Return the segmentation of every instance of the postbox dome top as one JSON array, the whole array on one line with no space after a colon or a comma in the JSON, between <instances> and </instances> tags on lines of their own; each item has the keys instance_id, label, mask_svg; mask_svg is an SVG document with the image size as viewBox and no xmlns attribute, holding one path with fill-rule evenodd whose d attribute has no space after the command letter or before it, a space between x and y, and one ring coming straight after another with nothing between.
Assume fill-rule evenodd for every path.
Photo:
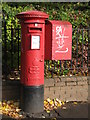
<instances>
[{"instance_id":1,"label":"postbox dome top","mask_svg":"<svg viewBox=\"0 0 90 120\"><path fill-rule=\"evenodd\" d=\"M49 18L49 15L43 12L34 10L32 11L30 11L22 12L16 15L16 16L18 19L29 18L45 18L43 19Z\"/></svg>"}]
</instances>

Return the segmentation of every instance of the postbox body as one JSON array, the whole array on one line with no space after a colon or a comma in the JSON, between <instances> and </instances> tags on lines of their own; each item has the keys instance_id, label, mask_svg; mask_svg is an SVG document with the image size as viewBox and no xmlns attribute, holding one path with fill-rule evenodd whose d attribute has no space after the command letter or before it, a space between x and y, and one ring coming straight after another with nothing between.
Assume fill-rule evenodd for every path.
<instances>
[{"instance_id":1,"label":"postbox body","mask_svg":"<svg viewBox=\"0 0 90 120\"><path fill-rule=\"evenodd\" d=\"M26 112L30 114L35 113L42 112L44 109L44 103L43 105L44 97L44 52L45 34L45 19L49 17L47 14L40 11L30 11L26 12L23 12L18 14L17 17L18 18L20 19L21 27L21 86L22 84L21 91L21 96L20 101L21 99L21 105L20 105L22 109Z\"/></svg>"},{"instance_id":2,"label":"postbox body","mask_svg":"<svg viewBox=\"0 0 90 120\"><path fill-rule=\"evenodd\" d=\"M48 18L48 15L42 12L38 11L31 11L27 12L23 12L19 14L18 13L18 18L21 19L21 83L28 86L36 86L43 85L44 83L44 50L45 34L45 19Z\"/></svg>"},{"instance_id":3,"label":"postbox body","mask_svg":"<svg viewBox=\"0 0 90 120\"><path fill-rule=\"evenodd\" d=\"M72 47L72 27L71 23L70 23L66 21L49 20L48 20L45 26L45 60L69 60L71 59Z\"/></svg>"}]
</instances>

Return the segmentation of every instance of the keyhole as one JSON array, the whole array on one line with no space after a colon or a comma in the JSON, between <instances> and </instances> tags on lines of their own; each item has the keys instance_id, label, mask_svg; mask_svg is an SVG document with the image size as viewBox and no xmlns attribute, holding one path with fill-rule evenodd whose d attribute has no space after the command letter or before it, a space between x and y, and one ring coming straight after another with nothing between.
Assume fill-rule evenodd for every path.
<instances>
[{"instance_id":1,"label":"keyhole","mask_svg":"<svg viewBox=\"0 0 90 120\"><path fill-rule=\"evenodd\" d=\"M26 78L27 83L28 82L28 78Z\"/></svg>"}]
</instances>

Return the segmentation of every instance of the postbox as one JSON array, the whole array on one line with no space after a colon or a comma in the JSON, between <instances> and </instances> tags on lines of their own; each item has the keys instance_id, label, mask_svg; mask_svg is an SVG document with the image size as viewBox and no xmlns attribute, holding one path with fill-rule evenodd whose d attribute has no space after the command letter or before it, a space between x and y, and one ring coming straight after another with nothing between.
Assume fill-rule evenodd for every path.
<instances>
[{"instance_id":1,"label":"postbox","mask_svg":"<svg viewBox=\"0 0 90 120\"><path fill-rule=\"evenodd\" d=\"M40 11L30 11L26 12L22 12L15 16L19 19L20 19L21 27L21 83L23 87L21 103L22 103L21 107L25 112L30 113L34 113L41 112L43 111L44 91L44 52L45 34L45 19L46 19L50 16L45 13Z\"/></svg>"},{"instance_id":2,"label":"postbox","mask_svg":"<svg viewBox=\"0 0 90 120\"><path fill-rule=\"evenodd\" d=\"M72 27L71 23L67 21L53 20L49 20L46 22L45 29L45 60L71 60L72 52Z\"/></svg>"},{"instance_id":3,"label":"postbox","mask_svg":"<svg viewBox=\"0 0 90 120\"><path fill-rule=\"evenodd\" d=\"M20 19L21 27L21 81L22 87L21 104L21 108L26 112L30 114L31 113L35 113L42 112L44 107L43 103L44 101L44 60L69 60L71 59L72 45L72 27L71 23L67 22L68 21L47 20L49 17L50 16L45 13L40 11L30 11L26 12L18 13L17 18Z\"/></svg>"}]
</instances>

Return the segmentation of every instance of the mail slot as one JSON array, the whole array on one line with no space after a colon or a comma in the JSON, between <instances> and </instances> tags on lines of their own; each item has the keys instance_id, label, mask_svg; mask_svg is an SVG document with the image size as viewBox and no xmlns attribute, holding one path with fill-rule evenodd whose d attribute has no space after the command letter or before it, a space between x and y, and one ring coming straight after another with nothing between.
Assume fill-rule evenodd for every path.
<instances>
[{"instance_id":1,"label":"mail slot","mask_svg":"<svg viewBox=\"0 0 90 120\"><path fill-rule=\"evenodd\" d=\"M45 60L70 60L72 55L71 56L72 50L72 26L70 22L66 21L53 20L49 20L46 22L45 29Z\"/></svg>"}]
</instances>

